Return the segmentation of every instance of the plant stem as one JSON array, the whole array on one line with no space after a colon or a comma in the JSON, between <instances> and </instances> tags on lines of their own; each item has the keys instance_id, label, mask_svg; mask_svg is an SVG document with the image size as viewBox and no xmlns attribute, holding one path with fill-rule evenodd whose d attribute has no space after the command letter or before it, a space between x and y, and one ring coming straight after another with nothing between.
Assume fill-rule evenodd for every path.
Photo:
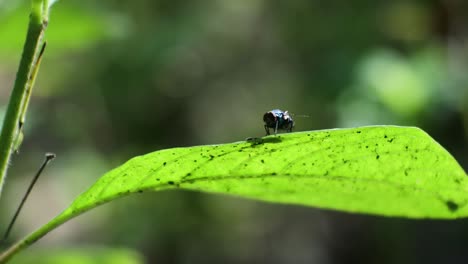
<instances>
[{"instance_id":1,"label":"plant stem","mask_svg":"<svg viewBox=\"0 0 468 264\"><path fill-rule=\"evenodd\" d=\"M90 205L77 209L68 208L53 219L45 225L44 225L24 238L18 241L3 252L0 253L0 264L6 263L10 259L20 251L25 248L29 246L53 230L59 226L63 224L69 220L97 206L94 204L90 204ZM103 203L108 202L116 198L114 197L109 197L108 201L103 201Z\"/></svg>"},{"instance_id":2,"label":"plant stem","mask_svg":"<svg viewBox=\"0 0 468 264\"><path fill-rule=\"evenodd\" d=\"M20 119L26 113L21 113L21 109L26 109L25 103L30 101L26 95L28 87L31 83L31 75L40 53L43 41L42 40L48 21L48 6L45 6L48 1L40 0L32 0L32 5L26 40L24 45L23 52L17 74L12 93L11 93L0 136L0 196L4 184L7 172L9 159L13 151L12 147L17 134L21 132Z\"/></svg>"},{"instance_id":3,"label":"plant stem","mask_svg":"<svg viewBox=\"0 0 468 264\"><path fill-rule=\"evenodd\" d=\"M27 199L39 177L43 171L50 161L54 159L56 155L52 153L46 153L44 161L39 169L31 182L18 207L10 223L7 228L3 238L2 239L0 243L5 242L6 242L7 239L17 218L23 207L25 202Z\"/></svg>"}]
</instances>

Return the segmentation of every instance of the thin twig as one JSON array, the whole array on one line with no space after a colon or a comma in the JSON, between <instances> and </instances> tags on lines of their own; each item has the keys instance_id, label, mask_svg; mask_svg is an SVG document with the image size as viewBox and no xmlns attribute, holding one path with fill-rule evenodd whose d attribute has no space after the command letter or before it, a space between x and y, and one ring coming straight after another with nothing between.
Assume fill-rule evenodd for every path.
<instances>
[{"instance_id":1,"label":"thin twig","mask_svg":"<svg viewBox=\"0 0 468 264\"><path fill-rule=\"evenodd\" d=\"M41 166L32 180L17 209L2 239L1 241L0 239L0 244L3 244L7 239L18 216L21 210L31 191L38 179L41 174L50 161L54 159L57 156L53 153L46 153L45 155L45 159Z\"/></svg>"}]
</instances>

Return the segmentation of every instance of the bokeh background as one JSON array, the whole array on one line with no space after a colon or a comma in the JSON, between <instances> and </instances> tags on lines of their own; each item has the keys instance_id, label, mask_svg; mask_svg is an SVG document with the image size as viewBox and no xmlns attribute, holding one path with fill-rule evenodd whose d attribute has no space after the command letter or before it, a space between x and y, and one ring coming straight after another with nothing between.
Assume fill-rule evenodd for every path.
<instances>
[{"instance_id":1,"label":"bokeh background","mask_svg":"<svg viewBox=\"0 0 468 264\"><path fill-rule=\"evenodd\" d=\"M121 1L61 0L53 8L47 33L48 44L27 118L24 142L19 155L14 156L0 206L0 229L4 230L29 181L42 161L45 152L54 151L58 156L40 180L23 211L10 239L14 241L50 220L106 171L135 156L165 148L231 142L264 135L262 114L276 107L309 118L296 117L296 131L379 124L420 126L448 149L466 170L468 163L468 3L462 0L334 1L315 0L279 1L257 0L240 1L220 0L147 0ZM60 252L66 259L81 259L87 263L137 263L465 263L468 258L468 220L444 221L422 220L418 221L352 214L295 206L277 205L224 196L177 191L130 196L100 207L67 223L47 236L17 259L19 264L28 259L33 263ZM4 115L22 49L27 25L29 1L3 0L0 4L0 117Z\"/></svg>"}]
</instances>

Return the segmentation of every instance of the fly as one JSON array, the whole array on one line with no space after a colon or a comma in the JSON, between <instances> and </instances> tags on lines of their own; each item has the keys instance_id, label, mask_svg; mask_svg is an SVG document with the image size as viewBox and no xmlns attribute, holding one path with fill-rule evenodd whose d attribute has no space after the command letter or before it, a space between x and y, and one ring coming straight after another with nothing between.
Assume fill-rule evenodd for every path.
<instances>
[{"instance_id":1,"label":"fly","mask_svg":"<svg viewBox=\"0 0 468 264\"><path fill-rule=\"evenodd\" d=\"M292 132L292 128L294 127L294 122L288 111L283 111L279 109L275 109L265 113L263 116L264 126L266 133L266 135L270 135L270 128L275 130L274 131L274 135L276 135L278 130L285 130L288 132Z\"/></svg>"}]
</instances>

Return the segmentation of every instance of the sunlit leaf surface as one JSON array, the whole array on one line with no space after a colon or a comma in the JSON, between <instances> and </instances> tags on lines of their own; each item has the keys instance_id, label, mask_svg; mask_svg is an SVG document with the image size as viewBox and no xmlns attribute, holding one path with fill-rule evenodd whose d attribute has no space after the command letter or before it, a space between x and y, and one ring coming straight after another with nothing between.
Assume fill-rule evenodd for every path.
<instances>
[{"instance_id":1,"label":"sunlit leaf surface","mask_svg":"<svg viewBox=\"0 0 468 264\"><path fill-rule=\"evenodd\" d=\"M451 155L421 129L409 127L375 126L349 129L340 129L293 133L261 138L251 138L245 141L229 144L167 149L134 158L103 176L89 189L78 197L67 209L54 219L13 246L0 257L7 259L22 248L29 245L66 221L101 204L123 196L144 191L191 190L232 195L271 202L301 205L376 215L415 218L438 218L451 219L468 216L468 181L465 172Z\"/></svg>"},{"instance_id":2,"label":"sunlit leaf surface","mask_svg":"<svg viewBox=\"0 0 468 264\"><path fill-rule=\"evenodd\" d=\"M131 193L172 189L182 189L233 195L272 202L296 204L354 212L415 218L454 218L468 216L468 182L466 174L453 157L428 135L419 128L386 126L340 129L284 134L229 144L168 149L133 158L123 165L107 173L87 191L78 197L75 201L63 214L76 214L100 204Z\"/></svg>"}]
</instances>

